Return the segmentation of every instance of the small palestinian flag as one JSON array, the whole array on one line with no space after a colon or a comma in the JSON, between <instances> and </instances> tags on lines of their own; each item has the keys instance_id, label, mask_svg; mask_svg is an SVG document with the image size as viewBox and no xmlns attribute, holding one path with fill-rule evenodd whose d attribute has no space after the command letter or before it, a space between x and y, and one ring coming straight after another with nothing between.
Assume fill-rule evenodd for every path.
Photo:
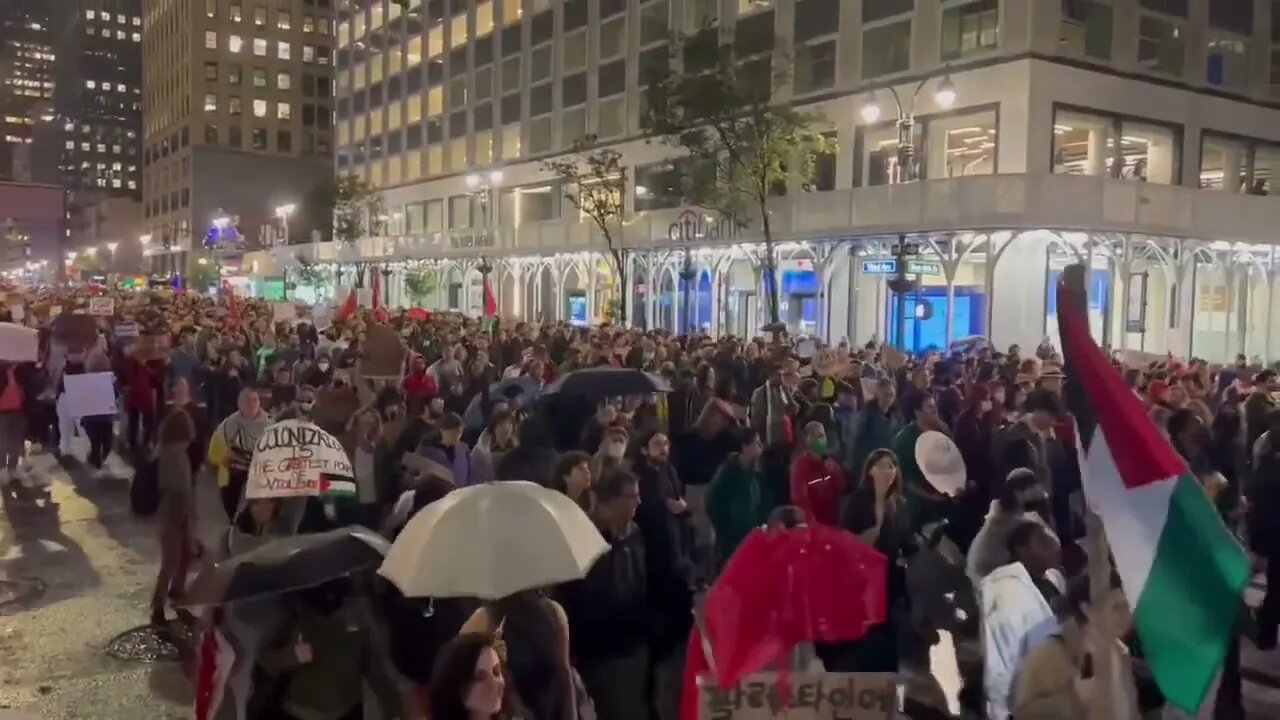
<instances>
[{"instance_id":1,"label":"small palestinian flag","mask_svg":"<svg viewBox=\"0 0 1280 720\"><path fill-rule=\"evenodd\" d=\"M1066 400L1078 426L1083 486L1091 508L1100 516L1124 591L1133 610L1136 630L1157 684L1169 702L1189 713L1196 713L1222 663L1229 641L1234 633L1250 568L1246 553L1225 526L1205 491L1146 413L1143 406L1092 339L1086 313L1083 265L1068 267L1058 288L1058 321L1066 368Z\"/></svg>"},{"instance_id":2,"label":"small palestinian flag","mask_svg":"<svg viewBox=\"0 0 1280 720\"><path fill-rule=\"evenodd\" d=\"M357 490L356 485L353 480L328 476L323 476L320 481L319 486L319 491L322 498L327 500L334 499L354 499L357 495Z\"/></svg>"}]
</instances>

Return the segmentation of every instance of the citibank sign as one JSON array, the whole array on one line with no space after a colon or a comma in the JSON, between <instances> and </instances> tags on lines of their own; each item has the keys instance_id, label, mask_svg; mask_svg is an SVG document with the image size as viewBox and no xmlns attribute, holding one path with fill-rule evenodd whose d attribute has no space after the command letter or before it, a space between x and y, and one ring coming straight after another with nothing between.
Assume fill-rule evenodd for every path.
<instances>
[{"instance_id":1,"label":"citibank sign","mask_svg":"<svg viewBox=\"0 0 1280 720\"><path fill-rule=\"evenodd\" d=\"M712 241L734 239L738 234L738 228L729 220L721 216L706 215L690 208L682 212L668 228L667 239L673 243L685 245L692 244L697 241Z\"/></svg>"}]
</instances>

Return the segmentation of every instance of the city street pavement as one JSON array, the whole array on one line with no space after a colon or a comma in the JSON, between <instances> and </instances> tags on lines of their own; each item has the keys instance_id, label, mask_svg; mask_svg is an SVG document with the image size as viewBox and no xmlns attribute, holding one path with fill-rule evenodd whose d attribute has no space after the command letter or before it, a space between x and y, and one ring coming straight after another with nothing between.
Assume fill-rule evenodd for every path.
<instances>
[{"instance_id":1,"label":"city street pavement","mask_svg":"<svg viewBox=\"0 0 1280 720\"><path fill-rule=\"evenodd\" d=\"M118 660L106 654L108 643L119 634L145 623L159 555L153 522L134 518L128 500L129 467L113 456L108 468L115 477L100 478L74 460L59 462L47 452L34 456L35 469L54 480L49 497L20 491L17 498L7 493L0 508L0 581L36 579L44 586L40 595L0 607L0 719L7 710L21 710L40 720L177 720L190 717L190 686L177 662L144 663ZM1246 640L1243 645L1246 710L1249 718L1280 718L1280 652L1260 653ZM959 679L945 671L938 679L953 699ZM1251 605L1257 606L1264 592L1257 580L1247 595ZM76 447L76 454L83 458L86 448Z\"/></svg>"},{"instance_id":2,"label":"city street pavement","mask_svg":"<svg viewBox=\"0 0 1280 720\"><path fill-rule=\"evenodd\" d=\"M120 633L145 623L159 555L153 524L133 518L129 507L127 478L100 479L72 460L65 469L48 453L34 457L36 469L54 479L49 500L20 491L17 498L7 493L0 511L0 580L37 579L45 585L41 595L0 608L0 718L5 710L20 709L40 719L164 720L190 717L190 689L178 662L147 663L116 660L105 653L109 641ZM128 476L130 469L113 457L108 467L117 475Z\"/></svg>"}]
</instances>

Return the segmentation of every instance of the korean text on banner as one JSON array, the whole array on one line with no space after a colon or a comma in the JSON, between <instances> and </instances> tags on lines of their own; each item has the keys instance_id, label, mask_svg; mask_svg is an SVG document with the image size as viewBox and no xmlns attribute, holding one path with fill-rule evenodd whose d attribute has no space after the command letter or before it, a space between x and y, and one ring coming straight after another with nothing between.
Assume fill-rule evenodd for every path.
<instances>
[{"instance_id":1,"label":"korean text on banner","mask_svg":"<svg viewBox=\"0 0 1280 720\"><path fill-rule=\"evenodd\" d=\"M273 322L289 322L297 319L297 309L294 303L290 301L278 301L272 303Z\"/></svg>"},{"instance_id":2,"label":"korean text on banner","mask_svg":"<svg viewBox=\"0 0 1280 720\"><path fill-rule=\"evenodd\" d=\"M109 372L64 375L63 380L66 391L64 395L65 409L70 416L77 418L102 415L115 415L118 410L113 375Z\"/></svg>"},{"instance_id":3,"label":"korean text on banner","mask_svg":"<svg viewBox=\"0 0 1280 720\"><path fill-rule=\"evenodd\" d=\"M89 314L95 316L108 317L114 314L114 299L110 297L92 297L89 301Z\"/></svg>"},{"instance_id":4,"label":"korean text on banner","mask_svg":"<svg viewBox=\"0 0 1280 720\"><path fill-rule=\"evenodd\" d=\"M789 673L785 681L780 683L777 672L765 672L744 676L735 686L725 689L718 688L710 678L699 678L699 720L770 720L784 717L788 720L887 720L893 717L897 703L894 676L890 673L867 673L799 672Z\"/></svg>"}]
</instances>

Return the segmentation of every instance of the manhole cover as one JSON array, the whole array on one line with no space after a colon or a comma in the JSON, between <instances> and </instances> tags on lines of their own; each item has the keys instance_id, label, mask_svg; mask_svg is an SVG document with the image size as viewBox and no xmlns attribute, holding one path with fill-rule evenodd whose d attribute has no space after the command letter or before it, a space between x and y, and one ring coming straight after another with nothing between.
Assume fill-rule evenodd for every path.
<instances>
[{"instance_id":1,"label":"manhole cover","mask_svg":"<svg viewBox=\"0 0 1280 720\"><path fill-rule=\"evenodd\" d=\"M45 584L41 580L34 578L21 578L17 579L0 580L0 613L15 609L15 607L39 598L45 592Z\"/></svg>"},{"instance_id":2,"label":"manhole cover","mask_svg":"<svg viewBox=\"0 0 1280 720\"><path fill-rule=\"evenodd\" d=\"M190 633L180 622L163 626L144 625L126 631L118 635L109 642L106 648L106 655L121 660L147 663L174 662L179 660L183 649L190 640Z\"/></svg>"}]
</instances>

